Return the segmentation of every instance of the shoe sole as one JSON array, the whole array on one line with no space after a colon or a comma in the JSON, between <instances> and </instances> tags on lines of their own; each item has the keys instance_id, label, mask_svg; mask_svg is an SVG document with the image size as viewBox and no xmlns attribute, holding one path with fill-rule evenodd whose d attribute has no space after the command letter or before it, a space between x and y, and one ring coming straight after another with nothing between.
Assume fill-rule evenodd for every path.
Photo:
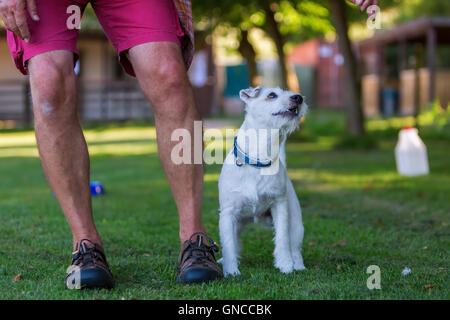
<instances>
[{"instance_id":1,"label":"shoe sole","mask_svg":"<svg viewBox=\"0 0 450 320\"><path fill-rule=\"evenodd\" d=\"M220 274L215 271L210 270L201 268L192 268L184 272L183 277L179 275L178 275L176 283L179 284L196 284L213 281L221 278Z\"/></svg>"}]
</instances>

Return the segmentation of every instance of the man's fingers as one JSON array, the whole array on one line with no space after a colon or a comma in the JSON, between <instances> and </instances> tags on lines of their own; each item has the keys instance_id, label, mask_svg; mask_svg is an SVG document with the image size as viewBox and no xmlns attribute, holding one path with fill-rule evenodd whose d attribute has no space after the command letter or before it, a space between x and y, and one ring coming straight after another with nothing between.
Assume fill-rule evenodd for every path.
<instances>
[{"instance_id":1,"label":"man's fingers","mask_svg":"<svg viewBox=\"0 0 450 320\"><path fill-rule=\"evenodd\" d=\"M13 12L9 11L5 12L3 12L2 19L6 28L18 36L22 38L20 31L17 26Z\"/></svg>"},{"instance_id":2,"label":"man's fingers","mask_svg":"<svg viewBox=\"0 0 450 320\"><path fill-rule=\"evenodd\" d=\"M373 0L372 3L372 5L377 6L378 6L378 0ZM375 9L374 12L371 14L375 14L376 13Z\"/></svg>"},{"instance_id":3,"label":"man's fingers","mask_svg":"<svg viewBox=\"0 0 450 320\"><path fill-rule=\"evenodd\" d=\"M358 6L362 3L362 0L346 0Z\"/></svg>"},{"instance_id":4,"label":"man's fingers","mask_svg":"<svg viewBox=\"0 0 450 320\"><path fill-rule=\"evenodd\" d=\"M21 35L20 37L26 41L27 42L29 41L30 37L30 33L29 31L25 13L23 10L16 10L14 16L16 25L19 30Z\"/></svg>"},{"instance_id":5,"label":"man's fingers","mask_svg":"<svg viewBox=\"0 0 450 320\"><path fill-rule=\"evenodd\" d=\"M27 7L29 14L34 21L39 21L40 18L39 17L35 0L27 0Z\"/></svg>"},{"instance_id":6,"label":"man's fingers","mask_svg":"<svg viewBox=\"0 0 450 320\"><path fill-rule=\"evenodd\" d=\"M371 0L368 6L369 10L370 8L370 7L374 6L378 6L378 0ZM372 8L368 13L369 17L371 17L376 14L377 10L374 8Z\"/></svg>"},{"instance_id":7,"label":"man's fingers","mask_svg":"<svg viewBox=\"0 0 450 320\"><path fill-rule=\"evenodd\" d=\"M364 0L364 1L361 6L361 11L365 11L372 3L372 0Z\"/></svg>"},{"instance_id":8,"label":"man's fingers","mask_svg":"<svg viewBox=\"0 0 450 320\"><path fill-rule=\"evenodd\" d=\"M346 0L358 6L360 6L360 10L363 11L364 11L369 7L373 5L379 6L378 5L378 0ZM377 12L374 10L370 10L372 11L367 14L370 16L374 15Z\"/></svg>"}]
</instances>

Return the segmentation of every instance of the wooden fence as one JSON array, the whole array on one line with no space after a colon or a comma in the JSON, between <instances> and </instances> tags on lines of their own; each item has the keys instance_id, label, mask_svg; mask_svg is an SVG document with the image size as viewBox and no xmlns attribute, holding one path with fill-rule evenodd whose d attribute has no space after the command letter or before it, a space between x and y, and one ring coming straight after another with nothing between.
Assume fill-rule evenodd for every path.
<instances>
[{"instance_id":1,"label":"wooden fence","mask_svg":"<svg viewBox=\"0 0 450 320\"><path fill-rule=\"evenodd\" d=\"M78 84L78 108L80 119L89 121L94 120L104 121L113 120L148 119L153 117L153 113L149 104L145 97L139 88L136 81L125 81L93 82L80 81ZM32 107L30 91L28 81L2 81L0 84L0 120L13 120L27 124L31 124L32 120Z\"/></svg>"},{"instance_id":2,"label":"wooden fence","mask_svg":"<svg viewBox=\"0 0 450 320\"><path fill-rule=\"evenodd\" d=\"M0 84L0 120L16 120L21 121L26 123L30 123L32 118L31 111L31 98L29 92L29 87L28 82L8 81L9 82L3 81Z\"/></svg>"}]
</instances>

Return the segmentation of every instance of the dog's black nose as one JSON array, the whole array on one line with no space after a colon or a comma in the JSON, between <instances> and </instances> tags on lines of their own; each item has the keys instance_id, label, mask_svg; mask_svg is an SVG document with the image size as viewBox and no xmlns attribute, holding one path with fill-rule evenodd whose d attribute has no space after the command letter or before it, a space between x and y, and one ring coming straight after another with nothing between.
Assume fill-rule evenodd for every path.
<instances>
[{"instance_id":1,"label":"dog's black nose","mask_svg":"<svg viewBox=\"0 0 450 320\"><path fill-rule=\"evenodd\" d=\"M302 104L303 102L303 97L300 95L294 95L290 97L290 101L291 100L297 104Z\"/></svg>"}]
</instances>

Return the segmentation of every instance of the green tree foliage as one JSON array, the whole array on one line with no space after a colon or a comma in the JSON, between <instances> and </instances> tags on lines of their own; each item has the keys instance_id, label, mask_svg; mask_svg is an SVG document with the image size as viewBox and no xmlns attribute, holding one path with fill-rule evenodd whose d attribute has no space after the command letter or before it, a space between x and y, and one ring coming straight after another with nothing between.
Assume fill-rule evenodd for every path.
<instances>
[{"instance_id":1,"label":"green tree foliage","mask_svg":"<svg viewBox=\"0 0 450 320\"><path fill-rule=\"evenodd\" d=\"M398 0L393 2L397 4L400 15L399 16L399 21L410 20L414 18L426 16L450 16L450 1L446 0L413 0L405 1Z\"/></svg>"},{"instance_id":2,"label":"green tree foliage","mask_svg":"<svg viewBox=\"0 0 450 320\"><path fill-rule=\"evenodd\" d=\"M81 31L88 30L101 30L101 27L99 22L91 5L92 4L88 4L85 9L81 23Z\"/></svg>"},{"instance_id":3,"label":"green tree foliage","mask_svg":"<svg viewBox=\"0 0 450 320\"><path fill-rule=\"evenodd\" d=\"M302 42L315 37L322 36L334 30L329 17L329 10L324 4L318 1L303 0L305 1L282 1L280 4L279 11L280 29L281 33L287 35L289 40L295 42Z\"/></svg>"},{"instance_id":4,"label":"green tree foliage","mask_svg":"<svg viewBox=\"0 0 450 320\"><path fill-rule=\"evenodd\" d=\"M195 0L193 4L194 18L197 26L206 31L210 32L220 25L238 29L240 31L247 31L253 28L261 28L273 41L278 55L281 68L281 85L287 88L287 72L285 50L285 45L290 42L297 43L325 34L333 30L329 17L328 9L324 5L324 1L300 0L250 0L246 1L236 0L225 0L218 2L213 2L209 0ZM241 32L239 51L250 64L254 65L255 51L247 37L247 32ZM255 76L251 71L250 78L254 80Z\"/></svg>"}]
</instances>

